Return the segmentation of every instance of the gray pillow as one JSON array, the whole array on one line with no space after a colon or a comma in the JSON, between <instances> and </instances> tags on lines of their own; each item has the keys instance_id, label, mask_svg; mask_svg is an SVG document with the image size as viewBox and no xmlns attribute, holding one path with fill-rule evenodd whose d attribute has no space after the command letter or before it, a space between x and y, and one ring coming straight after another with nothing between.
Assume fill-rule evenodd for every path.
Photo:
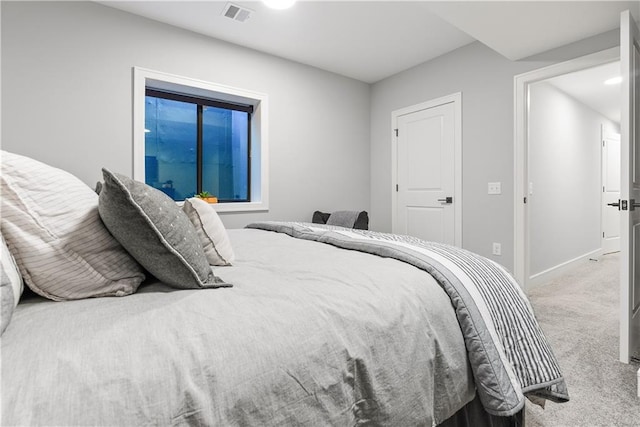
<instances>
[{"instance_id":1,"label":"gray pillow","mask_svg":"<svg viewBox=\"0 0 640 427\"><path fill-rule=\"evenodd\" d=\"M99 197L99 213L106 227L127 251L146 269L157 278L171 286L183 289L230 286L214 275L209 265L195 229L186 215L171 198L159 190L120 174L103 169L104 182Z\"/></svg>"}]
</instances>

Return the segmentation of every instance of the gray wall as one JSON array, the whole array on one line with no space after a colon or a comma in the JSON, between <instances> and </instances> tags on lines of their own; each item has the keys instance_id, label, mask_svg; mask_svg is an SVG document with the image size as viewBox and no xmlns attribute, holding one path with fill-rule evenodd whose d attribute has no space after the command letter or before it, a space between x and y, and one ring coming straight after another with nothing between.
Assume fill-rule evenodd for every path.
<instances>
[{"instance_id":1,"label":"gray wall","mask_svg":"<svg viewBox=\"0 0 640 427\"><path fill-rule=\"evenodd\" d=\"M117 172L132 173L131 98L131 67L136 66L267 93L270 101L270 212L264 213L227 214L222 217L227 227L239 227L258 219L308 220L313 210L369 209L372 229L391 231L391 153L390 128L392 111L456 92L462 92L463 136L463 247L490 256L492 242L501 242L503 255L494 259L511 269L513 262L513 75L618 45L617 30L519 62L511 62L480 43L474 43L370 86L370 85L189 32L89 2L2 2L2 149L28 155L74 173L91 186L99 179L103 165ZM502 181L502 196L487 196L488 181Z\"/></svg>"},{"instance_id":2,"label":"gray wall","mask_svg":"<svg viewBox=\"0 0 640 427\"><path fill-rule=\"evenodd\" d=\"M533 193L529 198L530 255L530 275L538 274L601 248L601 125L618 132L620 126L546 82L539 82L530 86L529 143L529 178L533 185Z\"/></svg>"},{"instance_id":3,"label":"gray wall","mask_svg":"<svg viewBox=\"0 0 640 427\"><path fill-rule=\"evenodd\" d=\"M391 172L391 111L457 92L462 92L462 128L463 196L462 241L463 247L494 259L508 268L513 268L514 216L514 91L514 76L538 68L619 45L618 31L613 31L526 60L515 62L510 61L478 42L468 45L428 62L374 84L371 95L371 227L377 229L391 232L392 177ZM502 182L502 195L487 195L487 183ZM491 256L492 242L502 243L502 256Z\"/></svg>"},{"instance_id":4,"label":"gray wall","mask_svg":"<svg viewBox=\"0 0 640 427\"><path fill-rule=\"evenodd\" d=\"M250 221L266 219L310 220L313 210L369 209L369 126L370 86L364 83L206 37L90 2L3 2L2 7L2 149L29 156L69 171L92 186L101 178L101 167L128 174L132 173L132 67L136 66L269 94L270 211L265 213L223 214L226 227L241 227Z\"/></svg>"}]
</instances>

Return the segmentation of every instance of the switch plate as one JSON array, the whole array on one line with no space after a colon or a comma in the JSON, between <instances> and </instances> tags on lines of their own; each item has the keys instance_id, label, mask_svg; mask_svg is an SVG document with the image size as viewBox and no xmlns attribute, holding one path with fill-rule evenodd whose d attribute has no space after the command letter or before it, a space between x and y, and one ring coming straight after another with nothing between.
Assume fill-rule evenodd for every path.
<instances>
[{"instance_id":1,"label":"switch plate","mask_svg":"<svg viewBox=\"0 0 640 427\"><path fill-rule=\"evenodd\" d=\"M493 195L497 195L501 194L501 182L489 182L488 185L488 194Z\"/></svg>"},{"instance_id":2,"label":"switch plate","mask_svg":"<svg viewBox=\"0 0 640 427\"><path fill-rule=\"evenodd\" d=\"M492 251L493 255L501 256L501 244L499 243L495 243L494 241Z\"/></svg>"}]
</instances>

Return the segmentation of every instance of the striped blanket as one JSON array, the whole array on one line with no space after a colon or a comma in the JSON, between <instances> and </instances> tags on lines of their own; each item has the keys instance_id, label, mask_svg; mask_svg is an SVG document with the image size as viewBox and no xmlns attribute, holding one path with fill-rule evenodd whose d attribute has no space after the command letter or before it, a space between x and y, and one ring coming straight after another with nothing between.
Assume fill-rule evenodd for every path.
<instances>
[{"instance_id":1,"label":"striped blanket","mask_svg":"<svg viewBox=\"0 0 640 427\"><path fill-rule=\"evenodd\" d=\"M512 416L524 407L525 396L537 403L547 399L557 402L569 401L566 385L553 352L536 320L530 303L511 275L500 265L477 254L448 245L425 241L413 237L315 224L288 222L257 222L246 227L285 233L296 238L317 241L344 248L396 259L410 264L431 274L443 288L450 298L463 334L478 393L486 411L494 415Z\"/></svg>"}]
</instances>

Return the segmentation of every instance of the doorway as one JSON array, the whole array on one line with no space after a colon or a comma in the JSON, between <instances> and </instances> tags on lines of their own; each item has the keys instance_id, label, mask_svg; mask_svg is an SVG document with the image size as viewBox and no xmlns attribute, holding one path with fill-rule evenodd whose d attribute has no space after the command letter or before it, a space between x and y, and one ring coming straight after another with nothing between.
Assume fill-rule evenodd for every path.
<instances>
[{"instance_id":1,"label":"doorway","mask_svg":"<svg viewBox=\"0 0 640 427\"><path fill-rule=\"evenodd\" d=\"M602 208L605 197L616 197L614 201L618 200L620 180L620 161L619 138L617 146L613 136L619 131L620 111L619 86L607 85L603 82L620 74L620 61L616 61L532 83L529 90L528 139L529 187L527 204L529 217L528 276L528 287L546 283L592 259L597 259L603 252L603 232L609 237L604 241L613 247L619 236L619 211L608 207L607 212ZM603 175L611 178L603 182ZM607 160L603 165L603 154Z\"/></svg>"},{"instance_id":2,"label":"doorway","mask_svg":"<svg viewBox=\"0 0 640 427\"><path fill-rule=\"evenodd\" d=\"M550 274L554 272L558 274L571 268L573 264L587 259L593 255L587 252L584 256L570 259L558 268L551 268L556 265L550 258L532 268L531 261L531 247L533 240L531 229L532 218L531 203L537 192L536 183L531 180L532 169L529 144L530 132L529 102L532 88L537 84L556 77L609 64L619 60L619 48L614 48L520 75L515 77L516 106L515 143L515 172L516 176L515 191L515 254L514 275L524 289L531 285L536 285L542 276L532 277L539 273ZM582 215L580 198L575 199L571 204L567 203L560 197L555 205L559 213L565 210ZM598 162L592 171L600 183L600 144L590 148L596 150ZM563 173L562 165L557 165L556 172ZM557 249L546 242L547 247ZM598 140L601 132L596 130ZM600 218L599 209L595 215ZM601 199L601 191L596 196ZM567 180L572 177L567 174ZM598 233L594 236L598 240ZM599 246L599 241L594 245ZM559 228L559 232L564 232Z\"/></svg>"}]
</instances>

